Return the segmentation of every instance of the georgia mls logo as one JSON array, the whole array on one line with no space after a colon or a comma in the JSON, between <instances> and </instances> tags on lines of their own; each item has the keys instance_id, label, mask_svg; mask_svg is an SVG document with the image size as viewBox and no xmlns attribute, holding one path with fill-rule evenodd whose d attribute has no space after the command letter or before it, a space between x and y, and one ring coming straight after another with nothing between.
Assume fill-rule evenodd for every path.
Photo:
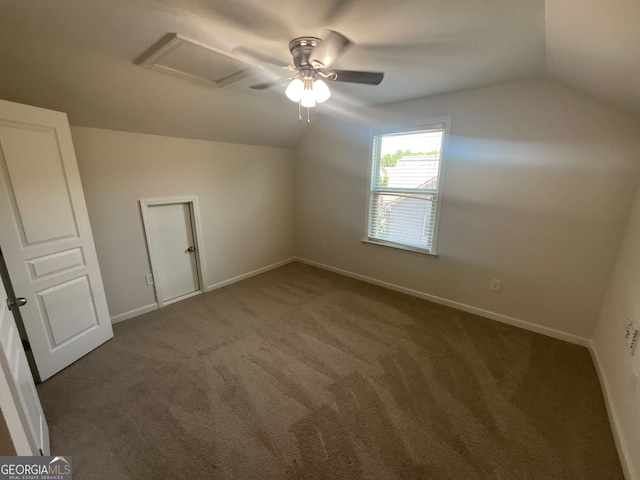
<instances>
[{"instance_id":1,"label":"georgia mls logo","mask_svg":"<svg viewBox=\"0 0 640 480\"><path fill-rule=\"evenodd\" d=\"M71 480L72 476L72 465L70 456L27 456L19 457L0 457L0 480Z\"/></svg>"}]
</instances>

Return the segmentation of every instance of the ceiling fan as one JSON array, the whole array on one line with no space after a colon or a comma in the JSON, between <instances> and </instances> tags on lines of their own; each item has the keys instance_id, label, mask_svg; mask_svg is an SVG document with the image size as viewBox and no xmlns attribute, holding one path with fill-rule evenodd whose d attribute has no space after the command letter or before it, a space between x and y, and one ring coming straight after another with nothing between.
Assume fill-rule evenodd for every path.
<instances>
[{"instance_id":1,"label":"ceiling fan","mask_svg":"<svg viewBox=\"0 0 640 480\"><path fill-rule=\"evenodd\" d=\"M234 48L235 52L257 61L277 66L296 73L291 76L250 86L253 89L260 90L269 88L290 82L285 92L286 96L299 105L299 119L301 120L301 107L311 108L325 101L330 98L331 92L325 80L331 82L340 82L373 85L379 85L384 77L384 72L376 72L330 69L331 65L353 45L351 41L341 34L330 29L324 40L316 37L306 36L293 39L289 44L289 50L292 56L293 64L283 66L281 61L244 47ZM309 121L309 113L307 109L307 121Z\"/></svg>"}]
</instances>

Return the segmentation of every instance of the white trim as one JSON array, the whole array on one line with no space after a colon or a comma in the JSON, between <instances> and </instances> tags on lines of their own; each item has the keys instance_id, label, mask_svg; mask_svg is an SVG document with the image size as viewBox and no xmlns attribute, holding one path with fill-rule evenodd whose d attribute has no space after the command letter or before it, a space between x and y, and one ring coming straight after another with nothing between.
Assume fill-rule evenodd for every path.
<instances>
[{"instance_id":1,"label":"white trim","mask_svg":"<svg viewBox=\"0 0 640 480\"><path fill-rule=\"evenodd\" d=\"M143 314L159 309L157 302L149 305L141 307L119 314L111 317L111 323L114 324Z\"/></svg>"},{"instance_id":2,"label":"white trim","mask_svg":"<svg viewBox=\"0 0 640 480\"><path fill-rule=\"evenodd\" d=\"M208 292L240 281L266 272L280 267L298 260L297 257L292 257L275 263L237 276L208 286L205 290Z\"/></svg>"},{"instance_id":3,"label":"white trim","mask_svg":"<svg viewBox=\"0 0 640 480\"><path fill-rule=\"evenodd\" d=\"M443 117L445 126L441 145L438 180L438 188L436 196L436 209L434 223L433 235L431 249L431 253L437 256L437 246L441 213L443 209L445 195L446 171L448 160L447 162L449 151L449 141L452 119L450 115L446 117Z\"/></svg>"},{"instance_id":4,"label":"white trim","mask_svg":"<svg viewBox=\"0 0 640 480\"><path fill-rule=\"evenodd\" d=\"M204 242L202 238L198 201L197 196L183 196L179 197L145 199L139 201L148 251L152 275L154 280L153 284L158 308L161 308L166 305L171 303L175 303L176 299L163 300L154 253L148 218L148 208L151 206L156 206L180 204L188 204L191 216L192 232L194 242L196 265L199 284L199 290L179 298L181 299L188 298L193 295L204 293L206 282L205 274L206 270L202 246Z\"/></svg>"},{"instance_id":5,"label":"white trim","mask_svg":"<svg viewBox=\"0 0 640 480\"><path fill-rule=\"evenodd\" d=\"M402 244L380 240L376 240L374 241L367 238L361 240L362 243L382 247L402 250L428 256L433 258L437 258L440 256L438 254L429 252L429 251L417 248L413 248Z\"/></svg>"},{"instance_id":6,"label":"white trim","mask_svg":"<svg viewBox=\"0 0 640 480\"><path fill-rule=\"evenodd\" d=\"M207 286L205 292L211 291L266 272L296 261L296 257L291 257L284 260L246 273L217 283ZM111 322L116 323L130 319L158 309L160 308L157 302L146 306L140 307L111 317ZM180 301L188 297L179 297ZM195 293L187 295L194 296L199 293ZM169 301L164 303L167 305L173 301Z\"/></svg>"},{"instance_id":7,"label":"white trim","mask_svg":"<svg viewBox=\"0 0 640 480\"><path fill-rule=\"evenodd\" d=\"M513 317L437 296L391 283L331 266L297 256L296 260L303 263L373 284L433 302L504 323L575 344L588 347L590 343L590 339L548 327L539 325Z\"/></svg>"},{"instance_id":8,"label":"white trim","mask_svg":"<svg viewBox=\"0 0 640 480\"><path fill-rule=\"evenodd\" d=\"M185 294L165 301L163 302L163 306L167 306L174 303L202 294L206 291L203 287L202 289Z\"/></svg>"},{"instance_id":9,"label":"white trim","mask_svg":"<svg viewBox=\"0 0 640 480\"><path fill-rule=\"evenodd\" d=\"M617 413L607 377L603 368L595 345L592 340L588 340L588 346L601 386L608 416L618 454L624 474L626 480L638 480L631 461L632 456L622 433L620 416Z\"/></svg>"}]
</instances>

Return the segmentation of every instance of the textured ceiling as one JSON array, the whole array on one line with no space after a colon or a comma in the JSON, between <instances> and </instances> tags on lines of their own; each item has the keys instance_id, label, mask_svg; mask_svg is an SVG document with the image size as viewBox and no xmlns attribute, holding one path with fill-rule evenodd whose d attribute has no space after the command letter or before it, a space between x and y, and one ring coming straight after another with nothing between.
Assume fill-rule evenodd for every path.
<instances>
[{"instance_id":1,"label":"textured ceiling","mask_svg":"<svg viewBox=\"0 0 640 480\"><path fill-rule=\"evenodd\" d=\"M133 62L169 32L175 32L227 53L241 45L290 62L287 45L293 37L304 35L322 36L325 28L337 30L357 43L335 66L339 68L386 71L386 77L379 87L331 84L335 96L311 114L336 113L367 104L392 102L533 76L542 73L544 58L544 1L538 0L459 0L455 2L440 0L317 0L313 2L293 0L55 0L0 0L0 98L66 111L72 124L211 140L281 146L295 145L309 128L297 119L297 107L283 96L283 87L259 92L248 89L260 76L217 89L138 67Z\"/></svg>"}]
</instances>

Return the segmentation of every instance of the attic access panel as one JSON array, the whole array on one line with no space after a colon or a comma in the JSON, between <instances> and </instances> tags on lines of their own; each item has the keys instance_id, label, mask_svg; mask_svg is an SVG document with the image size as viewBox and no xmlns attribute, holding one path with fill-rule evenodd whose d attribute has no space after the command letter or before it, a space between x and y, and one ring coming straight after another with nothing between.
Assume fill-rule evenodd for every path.
<instances>
[{"instance_id":1,"label":"attic access panel","mask_svg":"<svg viewBox=\"0 0 640 480\"><path fill-rule=\"evenodd\" d=\"M243 79L254 73L248 65L227 54L183 37L177 34L173 34L158 46L151 49L139 62L141 66L196 82L212 86L221 87Z\"/></svg>"}]
</instances>

